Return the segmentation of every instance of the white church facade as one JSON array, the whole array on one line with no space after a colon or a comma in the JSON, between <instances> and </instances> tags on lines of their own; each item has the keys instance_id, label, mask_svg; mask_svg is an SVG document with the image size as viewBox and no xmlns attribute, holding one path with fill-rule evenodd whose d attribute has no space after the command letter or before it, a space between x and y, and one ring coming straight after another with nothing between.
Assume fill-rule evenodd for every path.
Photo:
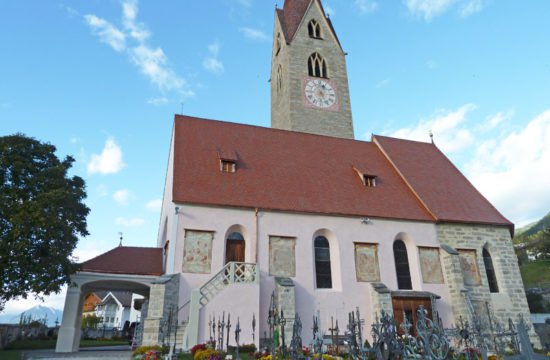
<instances>
[{"instance_id":1,"label":"white church facade","mask_svg":"<svg viewBox=\"0 0 550 360\"><path fill-rule=\"evenodd\" d=\"M167 318L177 318L182 325L177 344L184 349L210 340L210 320L230 315L233 326L240 321L242 343L258 343L268 332L267 316L273 297L287 319L287 337L296 312L306 322L318 313L325 334L337 319L343 330L350 312L358 308L365 321L365 334L383 309L400 321L405 317L414 322L417 307L423 305L431 316L439 316L445 326L450 326L461 317L488 307L501 322L520 315L529 320L528 307L511 239L515 226L499 213L434 144L377 136L368 141L354 140L345 55L336 33L319 0L286 0L283 9L276 9L271 74L271 129L180 115L175 116L157 243L153 249L119 247L84 264L75 277L83 287L69 291L57 352L74 351L79 319L71 316L89 288L100 288L114 283L147 297L142 313L142 343L147 345L161 343ZM304 344L312 338L311 326L303 326Z\"/></svg>"}]
</instances>

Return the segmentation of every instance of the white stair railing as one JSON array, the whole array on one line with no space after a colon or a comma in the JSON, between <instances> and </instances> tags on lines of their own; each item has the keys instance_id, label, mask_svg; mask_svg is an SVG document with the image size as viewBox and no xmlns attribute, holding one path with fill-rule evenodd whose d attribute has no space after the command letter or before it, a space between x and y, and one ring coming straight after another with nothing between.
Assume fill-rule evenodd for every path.
<instances>
[{"instance_id":1,"label":"white stair railing","mask_svg":"<svg viewBox=\"0 0 550 360\"><path fill-rule=\"evenodd\" d=\"M240 262L229 262L209 280L198 289L192 289L189 304L189 315L184 337L184 347L188 348L198 343L199 315L200 309L228 286L231 284L250 284L259 282L259 274L257 264Z\"/></svg>"}]
</instances>

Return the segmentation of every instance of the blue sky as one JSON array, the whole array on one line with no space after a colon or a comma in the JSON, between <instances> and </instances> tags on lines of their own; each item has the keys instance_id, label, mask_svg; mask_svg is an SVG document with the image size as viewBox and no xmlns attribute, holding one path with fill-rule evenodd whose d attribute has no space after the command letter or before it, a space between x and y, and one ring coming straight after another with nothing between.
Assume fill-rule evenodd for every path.
<instances>
[{"instance_id":1,"label":"blue sky","mask_svg":"<svg viewBox=\"0 0 550 360\"><path fill-rule=\"evenodd\" d=\"M72 171L87 182L90 236L80 241L76 254L82 261L118 245L118 232L123 232L125 246L155 246L172 123L175 113L269 127L270 105L269 84L274 2L263 0L166 1L97 0L51 1L0 1L0 136L19 132L56 145L60 157L71 153L77 160ZM550 4L547 0L513 1L477 0L323 0L347 55L349 81L356 139L368 140L371 133L428 141L428 131L433 131L435 142L500 211L519 226L539 218L550 210L550 26ZM34 301L9 302L6 312L16 312ZM48 303L62 307L63 296L52 297Z\"/></svg>"}]
</instances>

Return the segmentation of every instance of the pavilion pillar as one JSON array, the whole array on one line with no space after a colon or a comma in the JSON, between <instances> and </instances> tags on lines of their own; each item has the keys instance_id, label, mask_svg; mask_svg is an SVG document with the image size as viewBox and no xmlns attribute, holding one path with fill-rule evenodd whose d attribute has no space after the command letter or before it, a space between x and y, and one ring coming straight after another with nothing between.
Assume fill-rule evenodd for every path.
<instances>
[{"instance_id":1,"label":"pavilion pillar","mask_svg":"<svg viewBox=\"0 0 550 360\"><path fill-rule=\"evenodd\" d=\"M68 287L61 326L59 330L56 348L56 352L61 353L77 352L79 349L80 336L81 331L80 327L81 323L81 317L82 307L84 300L79 287Z\"/></svg>"}]
</instances>

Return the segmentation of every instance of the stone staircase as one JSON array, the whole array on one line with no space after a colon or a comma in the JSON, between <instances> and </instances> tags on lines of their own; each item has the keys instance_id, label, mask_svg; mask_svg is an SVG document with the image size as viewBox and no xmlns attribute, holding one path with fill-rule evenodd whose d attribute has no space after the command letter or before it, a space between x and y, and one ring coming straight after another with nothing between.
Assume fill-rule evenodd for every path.
<instances>
[{"instance_id":1,"label":"stone staircase","mask_svg":"<svg viewBox=\"0 0 550 360\"><path fill-rule=\"evenodd\" d=\"M200 309L209 303L212 299L223 291L227 287L232 284L259 283L259 269L257 265L252 263L233 262L229 262L209 280L199 288L192 290L190 299L178 309L179 318L184 318L182 325L178 325L178 333L176 343L176 349L187 349L196 344L198 335L199 325L199 315ZM179 335L181 330L182 337Z\"/></svg>"}]
</instances>

